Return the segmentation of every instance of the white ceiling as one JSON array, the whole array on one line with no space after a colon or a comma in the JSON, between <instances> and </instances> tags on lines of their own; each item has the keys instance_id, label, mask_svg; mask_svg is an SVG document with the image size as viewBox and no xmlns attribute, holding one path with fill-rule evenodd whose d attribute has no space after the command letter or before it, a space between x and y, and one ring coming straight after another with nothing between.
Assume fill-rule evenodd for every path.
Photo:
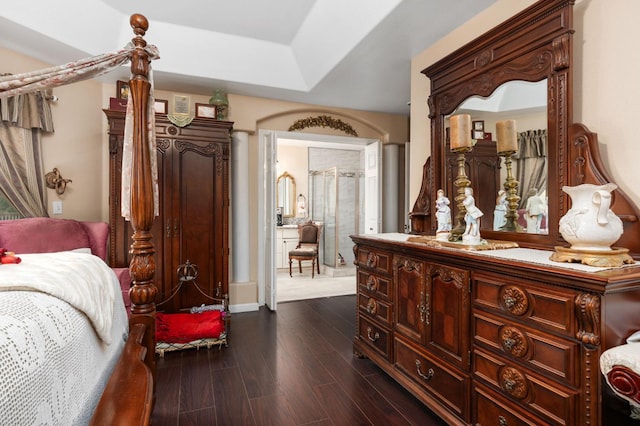
<instances>
[{"instance_id":1,"label":"white ceiling","mask_svg":"<svg viewBox=\"0 0 640 426\"><path fill-rule=\"evenodd\" d=\"M236 94L331 106L409 115L410 63L412 57L496 1L492 0L301 0L191 0L185 3L154 0L32 0L27 2L12 2L11 7L0 8L0 46L21 52L50 64L59 64L121 48L132 38L128 17L133 13L143 13L151 23L145 39L159 48L161 58L153 63L155 83L158 89L180 92L210 94L215 87ZM128 77L128 69L123 68L102 78L110 82ZM0 72L12 72L9 64L3 63Z\"/></svg>"}]
</instances>

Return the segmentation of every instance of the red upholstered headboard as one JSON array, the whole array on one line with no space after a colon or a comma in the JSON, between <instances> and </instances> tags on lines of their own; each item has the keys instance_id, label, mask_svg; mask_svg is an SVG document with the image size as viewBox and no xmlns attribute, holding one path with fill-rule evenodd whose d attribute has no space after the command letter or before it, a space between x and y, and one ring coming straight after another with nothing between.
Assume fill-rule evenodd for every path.
<instances>
[{"instance_id":1,"label":"red upholstered headboard","mask_svg":"<svg viewBox=\"0 0 640 426\"><path fill-rule=\"evenodd\" d=\"M92 253L106 261L107 256L107 242L109 234L109 225L104 222L85 222L68 219L48 218L38 217L5 221L0 221L0 247L19 254L30 253L45 253L72 250L82 248L90 248Z\"/></svg>"}]
</instances>

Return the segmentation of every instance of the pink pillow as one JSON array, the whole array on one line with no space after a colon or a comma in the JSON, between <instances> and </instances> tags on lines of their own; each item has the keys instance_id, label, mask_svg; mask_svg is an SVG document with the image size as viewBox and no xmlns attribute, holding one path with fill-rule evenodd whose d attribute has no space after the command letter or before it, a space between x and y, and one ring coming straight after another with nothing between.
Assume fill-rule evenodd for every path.
<instances>
[{"instance_id":1,"label":"pink pillow","mask_svg":"<svg viewBox=\"0 0 640 426\"><path fill-rule=\"evenodd\" d=\"M0 248L4 248L17 254L32 253L47 253L91 247L90 242L85 230L80 223L75 220L37 217L5 221L0 221Z\"/></svg>"}]
</instances>

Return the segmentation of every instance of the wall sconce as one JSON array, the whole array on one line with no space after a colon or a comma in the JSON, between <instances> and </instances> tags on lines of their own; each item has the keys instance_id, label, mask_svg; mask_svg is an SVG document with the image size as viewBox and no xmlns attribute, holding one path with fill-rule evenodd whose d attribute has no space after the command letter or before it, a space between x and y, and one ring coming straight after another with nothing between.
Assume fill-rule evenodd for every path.
<instances>
[{"instance_id":1,"label":"wall sconce","mask_svg":"<svg viewBox=\"0 0 640 426\"><path fill-rule=\"evenodd\" d=\"M303 194L299 194L297 198L297 202L296 217L301 218L306 218L307 216L306 203L306 198Z\"/></svg>"},{"instance_id":2,"label":"wall sconce","mask_svg":"<svg viewBox=\"0 0 640 426\"><path fill-rule=\"evenodd\" d=\"M58 195L62 195L65 192L67 183L71 183L73 181L70 179L64 179L57 168L55 168L50 172L46 173L45 176L46 186L51 189L55 189L55 190Z\"/></svg>"}]
</instances>

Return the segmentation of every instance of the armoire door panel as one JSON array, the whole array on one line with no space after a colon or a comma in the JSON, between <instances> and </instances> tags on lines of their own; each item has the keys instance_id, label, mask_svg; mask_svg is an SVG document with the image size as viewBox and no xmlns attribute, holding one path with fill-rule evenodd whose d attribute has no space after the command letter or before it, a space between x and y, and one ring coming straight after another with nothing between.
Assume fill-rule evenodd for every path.
<instances>
[{"instance_id":1,"label":"armoire door panel","mask_svg":"<svg viewBox=\"0 0 640 426\"><path fill-rule=\"evenodd\" d=\"M181 127L175 125L163 114L156 114L156 143L159 196L159 216L155 218L151 231L155 252L154 258L156 266L154 281L158 288L156 303L161 303L170 297L179 284L177 268L188 260L199 267L199 275L196 282L205 294L213 296L220 285L220 296L228 294L229 219L229 165L230 137L233 123L201 118L196 118L188 125ZM112 266L129 266L132 228L120 215L121 203L119 197L121 185L122 145L124 130L124 112L105 110L109 123L110 181L110 215L111 235L109 259ZM171 299L160 305L158 309L171 312L210 302L192 283L185 282Z\"/></svg>"}]
</instances>

